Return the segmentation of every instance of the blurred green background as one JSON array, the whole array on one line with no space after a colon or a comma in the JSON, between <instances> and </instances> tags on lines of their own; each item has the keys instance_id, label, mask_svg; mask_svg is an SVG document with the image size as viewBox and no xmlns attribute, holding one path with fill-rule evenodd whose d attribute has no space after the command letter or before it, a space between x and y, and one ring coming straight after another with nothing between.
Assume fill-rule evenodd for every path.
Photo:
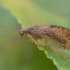
<instances>
[{"instance_id":1,"label":"blurred green background","mask_svg":"<svg viewBox=\"0 0 70 70\"><path fill-rule=\"evenodd\" d=\"M70 0L1 0L0 7L0 24L14 28L18 30L22 28L22 27L27 28L28 26L35 25L58 25L62 26L67 27L69 28L70 22L70 8L69 10L70 4ZM10 35L6 36L0 37L0 70L57 70L56 66L54 65L53 61L47 58L43 51L40 51L34 43L27 41L28 40L28 36L26 34L22 40L20 37L20 35L15 33L15 34ZM15 30L11 30L11 29L0 26L0 36L8 33L15 32L16 32Z\"/></svg>"}]
</instances>

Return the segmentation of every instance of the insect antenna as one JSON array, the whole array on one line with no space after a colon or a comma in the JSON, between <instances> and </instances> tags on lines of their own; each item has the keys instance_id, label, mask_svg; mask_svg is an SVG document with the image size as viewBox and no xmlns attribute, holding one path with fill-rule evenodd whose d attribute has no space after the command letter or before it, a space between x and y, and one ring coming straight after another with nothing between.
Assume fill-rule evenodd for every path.
<instances>
[{"instance_id":1,"label":"insect antenna","mask_svg":"<svg viewBox=\"0 0 70 70\"><path fill-rule=\"evenodd\" d=\"M1 37L13 34L17 33L19 32L13 32L11 33L5 34L0 36Z\"/></svg>"},{"instance_id":2,"label":"insect antenna","mask_svg":"<svg viewBox=\"0 0 70 70\"><path fill-rule=\"evenodd\" d=\"M20 31L14 28L10 27L0 24L0 26L7 28L18 31L16 32L14 32L2 35L0 37L6 36L11 34L18 33L20 34L20 37L21 35L21 39L24 35L25 34L21 34L20 33Z\"/></svg>"},{"instance_id":3,"label":"insect antenna","mask_svg":"<svg viewBox=\"0 0 70 70\"><path fill-rule=\"evenodd\" d=\"M18 30L17 29L7 26L0 24L0 26L7 28L14 30Z\"/></svg>"}]
</instances>

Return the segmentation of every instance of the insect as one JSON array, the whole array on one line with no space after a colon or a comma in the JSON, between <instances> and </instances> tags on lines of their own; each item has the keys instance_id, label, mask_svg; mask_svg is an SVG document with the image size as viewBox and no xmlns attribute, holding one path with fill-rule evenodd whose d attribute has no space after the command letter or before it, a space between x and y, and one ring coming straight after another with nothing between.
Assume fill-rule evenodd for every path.
<instances>
[{"instance_id":1,"label":"insect","mask_svg":"<svg viewBox=\"0 0 70 70\"><path fill-rule=\"evenodd\" d=\"M44 46L47 47L47 45L49 49L51 46L54 46L65 49L70 49L70 29L64 27L51 25L46 26L48 25L42 25L38 26L32 26L26 29L21 29L16 32L17 33L19 33L22 38L24 35L24 34L28 34L29 37L31 41L35 42L36 44L40 46Z\"/></svg>"}]
</instances>

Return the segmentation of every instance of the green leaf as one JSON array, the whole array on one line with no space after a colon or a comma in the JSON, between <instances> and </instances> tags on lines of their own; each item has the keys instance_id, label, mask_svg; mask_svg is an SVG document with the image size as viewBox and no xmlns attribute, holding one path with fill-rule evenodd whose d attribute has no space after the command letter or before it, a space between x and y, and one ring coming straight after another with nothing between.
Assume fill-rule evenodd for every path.
<instances>
[{"instance_id":1,"label":"green leaf","mask_svg":"<svg viewBox=\"0 0 70 70\"><path fill-rule=\"evenodd\" d=\"M29 0L1 0L1 4L11 12L17 19L20 24L21 24L22 28L25 28L31 25L42 25L40 24L44 25L47 24L45 25L50 24L59 25L64 26L69 28L70 27L69 24L70 26L69 21L69 16L67 15L70 15L69 10L70 12L69 8L70 4L69 4L70 2L67 0L68 1L62 0L57 1L53 0L54 1L50 0L45 1L37 0L31 0L33 1ZM44 47L39 48L41 49L42 48L42 51L43 49L48 58L52 59L54 63L57 67L59 70L69 70L70 68L70 50L66 50L59 48L57 48L57 46L53 48L55 51L50 51L44 48Z\"/></svg>"},{"instance_id":2,"label":"green leaf","mask_svg":"<svg viewBox=\"0 0 70 70\"><path fill-rule=\"evenodd\" d=\"M61 53L63 50L60 51L59 49L60 55L59 53L47 50L41 47L41 49L39 46L39 49L44 50L45 53L48 58L52 59L54 63L57 67L59 70L69 70L70 68L70 62L69 58L70 60L69 53L68 55L65 51L65 49L63 53ZM57 50L56 48L55 50ZM70 51L69 50L69 52L70 52ZM67 54L67 55L66 56L66 54Z\"/></svg>"},{"instance_id":3,"label":"green leaf","mask_svg":"<svg viewBox=\"0 0 70 70\"><path fill-rule=\"evenodd\" d=\"M60 25L68 27L69 21L68 19L62 16L57 15L59 14L54 14L54 13L48 10L46 9L48 8L45 9L40 6L36 3L32 1L28 0L14 0L16 1L12 0L1 0L2 3L5 8L7 8L11 13L12 11L13 16L14 14L15 16L22 25L23 27L27 27L31 25L40 24L38 25L43 24L53 24L51 23L58 25ZM51 0L49 1L51 2L47 1L46 3L48 3L50 4L48 6L52 4L51 1ZM46 2L44 1L41 2L44 3ZM53 8L55 7L51 7L55 10L57 10ZM55 2L54 0L53 3ZM56 4L58 3L57 1ZM56 11L55 13L57 13Z\"/></svg>"}]
</instances>

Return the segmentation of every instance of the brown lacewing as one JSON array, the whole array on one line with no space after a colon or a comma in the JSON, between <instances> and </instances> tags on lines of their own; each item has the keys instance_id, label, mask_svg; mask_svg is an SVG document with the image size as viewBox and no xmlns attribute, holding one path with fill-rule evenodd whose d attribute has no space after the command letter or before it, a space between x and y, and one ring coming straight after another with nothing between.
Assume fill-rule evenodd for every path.
<instances>
[{"instance_id":1,"label":"brown lacewing","mask_svg":"<svg viewBox=\"0 0 70 70\"><path fill-rule=\"evenodd\" d=\"M19 33L22 38L24 36L24 34L28 34L30 38L31 41L34 41L37 45L40 45L40 46L49 46L50 47L50 46L56 46L56 47L59 47L64 49L70 49L70 29L64 27L61 27L61 26L48 25L48 26L47 25L40 25L40 26L32 26L26 29L20 29L20 30L17 30L17 32L14 33ZM4 27L10 28L10 27L4 26ZM8 34L2 35L2 36L8 35ZM11 28L12 30L13 28ZM14 29L15 31L16 29ZM12 33L9 33L12 34ZM2 25L3 26L3 25Z\"/></svg>"}]
</instances>

